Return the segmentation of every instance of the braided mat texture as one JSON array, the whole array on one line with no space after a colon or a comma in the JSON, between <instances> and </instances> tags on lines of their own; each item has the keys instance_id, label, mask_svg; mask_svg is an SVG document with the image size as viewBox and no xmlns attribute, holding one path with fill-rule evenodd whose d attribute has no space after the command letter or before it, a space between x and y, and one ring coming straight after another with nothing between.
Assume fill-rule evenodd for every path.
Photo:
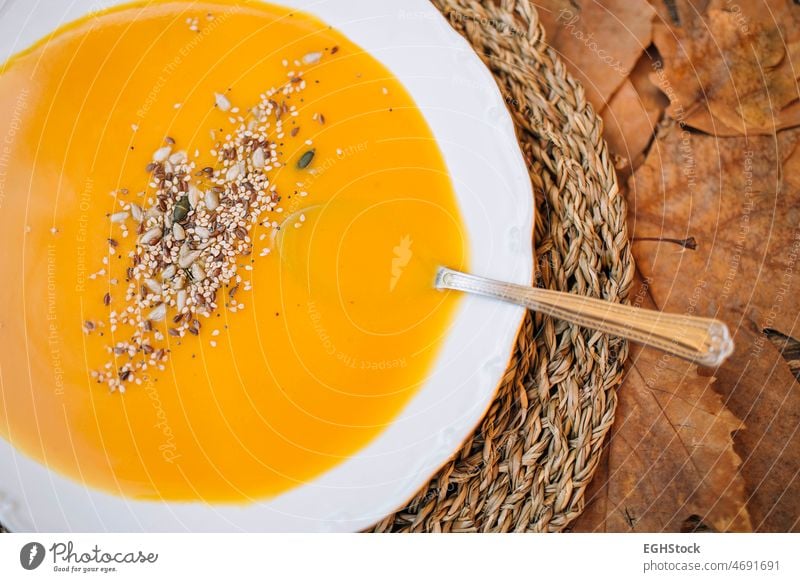
<instances>
[{"instance_id":1,"label":"braided mat texture","mask_svg":"<svg viewBox=\"0 0 800 582\"><path fill-rule=\"evenodd\" d=\"M475 433L404 509L376 524L371 531L496 532L563 531L583 510L585 492L597 466L606 436L612 425L627 348L625 341L581 329L541 315L527 314L511 361L495 400ZM626 231L626 206L602 134L602 123L585 99L583 89L566 71L563 64L546 42L535 9L529 0L431 0L470 43L494 75L513 116L521 146L527 160L536 199L535 243L538 286L622 302L626 297L635 271Z\"/></svg>"}]
</instances>

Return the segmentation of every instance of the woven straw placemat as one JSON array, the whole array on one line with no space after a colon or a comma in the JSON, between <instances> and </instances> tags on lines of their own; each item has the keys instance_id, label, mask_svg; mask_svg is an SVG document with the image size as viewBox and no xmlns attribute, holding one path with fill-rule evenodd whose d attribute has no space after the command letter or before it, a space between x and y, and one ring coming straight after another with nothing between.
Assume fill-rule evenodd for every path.
<instances>
[{"instance_id":1,"label":"woven straw placemat","mask_svg":"<svg viewBox=\"0 0 800 582\"><path fill-rule=\"evenodd\" d=\"M406 507L377 524L372 531L495 532L524 531L561 531L582 512L587 487L597 466L606 436L612 424L627 350L625 341L578 328L539 314L527 314L509 366L494 401L478 429ZM625 300L635 271L626 231L626 207L602 134L602 123L585 98L583 89L566 71L563 63L546 43L536 10L529 0L431 0L470 43L494 75L515 122L519 141L528 163L537 209L534 239L538 286L621 302Z\"/></svg>"}]
</instances>

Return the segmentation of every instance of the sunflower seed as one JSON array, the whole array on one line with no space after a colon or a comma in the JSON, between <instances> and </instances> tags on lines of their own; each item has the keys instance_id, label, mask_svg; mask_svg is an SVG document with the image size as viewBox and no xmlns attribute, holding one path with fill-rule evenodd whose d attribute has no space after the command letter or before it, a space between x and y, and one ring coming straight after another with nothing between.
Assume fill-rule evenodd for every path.
<instances>
[{"instance_id":1,"label":"sunflower seed","mask_svg":"<svg viewBox=\"0 0 800 582\"><path fill-rule=\"evenodd\" d=\"M264 152L262 148L258 148L253 152L252 157L252 163L255 168L263 168L266 162L265 156Z\"/></svg>"},{"instance_id":2,"label":"sunflower seed","mask_svg":"<svg viewBox=\"0 0 800 582\"><path fill-rule=\"evenodd\" d=\"M166 316L166 304L163 303L158 306L149 312L147 318L151 321L163 321Z\"/></svg>"},{"instance_id":3,"label":"sunflower seed","mask_svg":"<svg viewBox=\"0 0 800 582\"><path fill-rule=\"evenodd\" d=\"M164 146L154 152L153 157L153 161L161 163L165 162L169 157L172 151L172 146Z\"/></svg>"},{"instance_id":4,"label":"sunflower seed","mask_svg":"<svg viewBox=\"0 0 800 582\"><path fill-rule=\"evenodd\" d=\"M162 292L163 288L161 284L157 281L153 279L149 278L144 281L145 286L152 292L157 294Z\"/></svg>"},{"instance_id":5,"label":"sunflower seed","mask_svg":"<svg viewBox=\"0 0 800 582\"><path fill-rule=\"evenodd\" d=\"M154 245L158 243L161 239L163 235L162 231L160 227L154 227L144 233L139 239L140 244L147 245Z\"/></svg>"},{"instance_id":6,"label":"sunflower seed","mask_svg":"<svg viewBox=\"0 0 800 582\"><path fill-rule=\"evenodd\" d=\"M216 191L212 190L208 190L205 195L204 201L206 206L209 210L213 211L217 209L219 205L219 197Z\"/></svg>"},{"instance_id":7,"label":"sunflower seed","mask_svg":"<svg viewBox=\"0 0 800 582\"><path fill-rule=\"evenodd\" d=\"M202 191L194 185L190 184L188 192L188 200L191 208L195 208L198 202L202 199L203 195Z\"/></svg>"},{"instance_id":8,"label":"sunflower seed","mask_svg":"<svg viewBox=\"0 0 800 582\"><path fill-rule=\"evenodd\" d=\"M318 63L322 57L322 53L318 52L310 52L302 57L302 60L305 64L310 65Z\"/></svg>"},{"instance_id":9,"label":"sunflower seed","mask_svg":"<svg viewBox=\"0 0 800 582\"><path fill-rule=\"evenodd\" d=\"M200 255L200 251L190 251L183 256L179 258L178 264L180 268L185 269L190 268Z\"/></svg>"},{"instance_id":10,"label":"sunflower seed","mask_svg":"<svg viewBox=\"0 0 800 582\"><path fill-rule=\"evenodd\" d=\"M186 305L188 294L186 290L182 289L178 291L176 298L176 306L179 312L182 312Z\"/></svg>"},{"instance_id":11,"label":"sunflower seed","mask_svg":"<svg viewBox=\"0 0 800 582\"><path fill-rule=\"evenodd\" d=\"M184 163L189 159L185 151L179 151L169 156L169 162L174 165L178 165Z\"/></svg>"},{"instance_id":12,"label":"sunflower seed","mask_svg":"<svg viewBox=\"0 0 800 582\"><path fill-rule=\"evenodd\" d=\"M231 103L225 95L219 93L215 93L215 104L221 111L226 112L231 108Z\"/></svg>"},{"instance_id":13,"label":"sunflower seed","mask_svg":"<svg viewBox=\"0 0 800 582\"><path fill-rule=\"evenodd\" d=\"M229 168L226 174L226 182L234 182L239 178L244 175L245 171L244 162L239 162Z\"/></svg>"},{"instance_id":14,"label":"sunflower seed","mask_svg":"<svg viewBox=\"0 0 800 582\"><path fill-rule=\"evenodd\" d=\"M202 281L206 276L205 272L202 268L198 263L193 263L191 267L191 272L193 277L195 281Z\"/></svg>"},{"instance_id":15,"label":"sunflower seed","mask_svg":"<svg viewBox=\"0 0 800 582\"><path fill-rule=\"evenodd\" d=\"M134 220L139 223L143 222L144 218L144 213L141 207L135 203L131 203L130 208L131 214Z\"/></svg>"},{"instance_id":16,"label":"sunflower seed","mask_svg":"<svg viewBox=\"0 0 800 582\"><path fill-rule=\"evenodd\" d=\"M186 237L184 228L178 223L174 223L172 227L173 238L177 241L183 241Z\"/></svg>"}]
</instances>

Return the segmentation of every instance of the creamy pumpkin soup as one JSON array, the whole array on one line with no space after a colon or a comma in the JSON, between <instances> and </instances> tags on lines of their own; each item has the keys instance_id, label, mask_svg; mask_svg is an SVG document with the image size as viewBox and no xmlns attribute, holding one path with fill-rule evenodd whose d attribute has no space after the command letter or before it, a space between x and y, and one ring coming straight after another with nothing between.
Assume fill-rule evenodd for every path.
<instances>
[{"instance_id":1,"label":"creamy pumpkin soup","mask_svg":"<svg viewBox=\"0 0 800 582\"><path fill-rule=\"evenodd\" d=\"M453 318L457 298L431 288L437 264L467 269L465 233L446 167L423 117L402 85L374 58L317 19L263 2L141 2L102 12L65 27L5 64L0 73L0 109L10 113L0 123L3 145L0 171L0 342L0 434L23 452L80 483L132 498L239 502L275 495L318 476L371 442L397 415L425 380Z\"/></svg>"}]
</instances>

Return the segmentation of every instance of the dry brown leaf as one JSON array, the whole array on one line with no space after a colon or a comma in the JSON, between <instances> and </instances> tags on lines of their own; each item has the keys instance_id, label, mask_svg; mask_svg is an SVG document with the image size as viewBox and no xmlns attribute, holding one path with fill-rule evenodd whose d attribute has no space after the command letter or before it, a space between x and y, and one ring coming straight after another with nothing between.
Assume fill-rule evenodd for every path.
<instances>
[{"instance_id":1,"label":"dry brown leaf","mask_svg":"<svg viewBox=\"0 0 800 582\"><path fill-rule=\"evenodd\" d=\"M715 315L720 309L734 329L746 320L752 320L761 329L772 328L792 337L800 337L800 224L800 187L792 186L797 177L787 179L799 159L796 150L800 141L800 130L785 131L776 135L721 139L682 130L674 124L651 148L646 162L629 182L630 226L633 238L668 237L683 239L691 236L697 238L698 250L689 252L669 244L635 243L633 247L639 271L654 282L651 291L659 307L679 311L694 303L700 315Z\"/></svg>"},{"instance_id":2,"label":"dry brown leaf","mask_svg":"<svg viewBox=\"0 0 800 582\"><path fill-rule=\"evenodd\" d=\"M656 78L671 102L668 114L692 127L717 135L766 134L800 124L800 90L797 79L800 74L800 8L790 0L756 0L749 2L732 3L727 0L714 0L693 5L686 0L678 0L666 2L653 0L661 21L654 26L653 40L663 59L664 66L663 75Z\"/></svg>"},{"instance_id":3,"label":"dry brown leaf","mask_svg":"<svg viewBox=\"0 0 800 582\"><path fill-rule=\"evenodd\" d=\"M653 69L653 62L650 56L645 53L640 59L629 77L612 97L610 103L601 113L604 123L604 136L611 152L615 157L615 165L621 173L628 174L643 161L645 152L653 137L657 125L669 103L666 97L651 81L649 77Z\"/></svg>"},{"instance_id":4,"label":"dry brown leaf","mask_svg":"<svg viewBox=\"0 0 800 582\"><path fill-rule=\"evenodd\" d=\"M737 352L715 374L719 380L713 387L725 397L725 403L747 426L735 436L736 450L744 461L742 472L747 489L749 514L754 528L769 531L792 531L800 527L800 386L763 330L776 330L787 337L800 338L800 190L798 182L800 130L785 131L776 135L718 139L712 136L685 131L674 123L652 146L646 162L629 182L630 222L634 237L696 238L698 247L691 252L669 243L636 242L632 248L641 274L650 281L650 292L658 307L668 311L720 317L729 324L737 342Z\"/></svg>"},{"instance_id":5,"label":"dry brown leaf","mask_svg":"<svg viewBox=\"0 0 800 582\"><path fill-rule=\"evenodd\" d=\"M736 335L737 350L730 362L717 372L719 378L714 388L721 392L729 409L745 420L746 428L735 436L735 449L743 460L742 474L745 479L749 511L755 531L785 532L800 531L800 463L800 387L787 362L760 330L741 327Z\"/></svg>"},{"instance_id":6,"label":"dry brown leaf","mask_svg":"<svg viewBox=\"0 0 800 582\"><path fill-rule=\"evenodd\" d=\"M533 0L546 31L548 44L554 47L572 74L582 82L588 101L593 104L597 111L602 111L612 96L625 81L644 50L650 45L652 36L652 22L655 12L646 0Z\"/></svg>"},{"instance_id":7,"label":"dry brown leaf","mask_svg":"<svg viewBox=\"0 0 800 582\"><path fill-rule=\"evenodd\" d=\"M696 366L654 350L632 345L630 366L620 389L620 401L604 459L587 494L587 509L574 525L575 531L601 531L678 532L694 521L717 531L750 531L751 525L746 508L744 482L739 473L742 458L734 451L732 432L741 429L741 423L724 405L720 396L711 388L715 378L698 375ZM640 287L637 296L643 305L652 308L646 285Z\"/></svg>"},{"instance_id":8,"label":"dry brown leaf","mask_svg":"<svg viewBox=\"0 0 800 582\"><path fill-rule=\"evenodd\" d=\"M610 151L615 157L615 167L620 171L625 171L631 168L632 161L642 154L649 142L655 130L655 125L657 121L642 104L635 88L630 80L625 80L622 85L612 98L609 104L601 113L604 124L604 136Z\"/></svg>"}]
</instances>

